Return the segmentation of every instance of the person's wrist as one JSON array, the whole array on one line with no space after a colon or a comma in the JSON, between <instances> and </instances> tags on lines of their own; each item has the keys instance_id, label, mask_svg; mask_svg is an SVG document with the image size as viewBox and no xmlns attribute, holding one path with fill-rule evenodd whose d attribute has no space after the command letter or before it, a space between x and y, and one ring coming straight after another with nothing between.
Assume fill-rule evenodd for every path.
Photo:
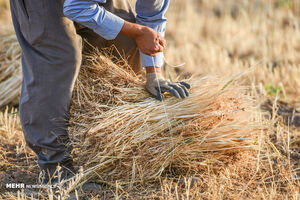
<instances>
[{"instance_id":1,"label":"person's wrist","mask_svg":"<svg viewBox=\"0 0 300 200\"><path fill-rule=\"evenodd\" d=\"M148 66L149 67L145 67L146 71L147 74L152 73L161 73L161 68L160 67Z\"/></svg>"},{"instance_id":2,"label":"person's wrist","mask_svg":"<svg viewBox=\"0 0 300 200\"><path fill-rule=\"evenodd\" d=\"M146 28L142 25L138 25L140 24L133 23L126 21L124 21L124 24L120 32L121 34L125 35L134 39L136 39L142 35L143 33L143 29Z\"/></svg>"},{"instance_id":3,"label":"person's wrist","mask_svg":"<svg viewBox=\"0 0 300 200\"><path fill-rule=\"evenodd\" d=\"M133 39L137 39L138 38L144 34L145 30L147 27L139 24L132 23L132 24L134 28L132 29L133 35L132 34L133 38Z\"/></svg>"},{"instance_id":4,"label":"person's wrist","mask_svg":"<svg viewBox=\"0 0 300 200\"><path fill-rule=\"evenodd\" d=\"M136 39L141 36L143 31L142 32L143 27L142 26L138 24L134 24L133 39Z\"/></svg>"}]
</instances>

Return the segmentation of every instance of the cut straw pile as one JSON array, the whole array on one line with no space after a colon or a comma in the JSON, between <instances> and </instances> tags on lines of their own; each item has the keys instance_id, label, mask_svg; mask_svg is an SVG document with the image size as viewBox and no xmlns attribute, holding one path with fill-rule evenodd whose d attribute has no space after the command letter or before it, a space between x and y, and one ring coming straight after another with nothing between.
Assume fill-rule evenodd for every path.
<instances>
[{"instance_id":1,"label":"cut straw pile","mask_svg":"<svg viewBox=\"0 0 300 200\"><path fill-rule=\"evenodd\" d=\"M245 93L245 89L232 82L210 77L192 78L188 81L192 86L191 95L182 101L172 97L167 97L162 103L149 96L143 87L144 81L141 77L137 77L124 63L113 64L107 55L97 55L86 57L74 90L71 109L70 132L77 164L84 167L89 175L101 182L113 183L117 180L127 183L142 182L156 179L166 173L180 174L184 175L189 172L197 172L209 164L219 165L234 152L253 147L259 127L255 125L253 114L253 102Z\"/></svg>"},{"instance_id":2,"label":"cut straw pile","mask_svg":"<svg viewBox=\"0 0 300 200\"><path fill-rule=\"evenodd\" d=\"M201 77L193 78L188 81L192 84L191 95L182 101L168 95L164 102L160 102L149 96L148 92L144 88L144 81L142 77L136 76L122 60L115 64L111 61L111 55L97 52L95 55L85 56L83 65L76 84L72 100L70 125L69 129L77 165L83 166L89 176L103 182L113 182L117 180L127 183L142 182L156 179L164 173L180 174L184 175L190 172L197 172L209 164L220 165L234 152L254 146L259 126L254 122L253 109L253 102L245 93L245 88L241 87L229 80L225 80L212 77ZM0 48L0 106L10 103L18 99L21 82L20 51L15 34L1 37Z\"/></svg>"},{"instance_id":3,"label":"cut straw pile","mask_svg":"<svg viewBox=\"0 0 300 200\"><path fill-rule=\"evenodd\" d=\"M16 34L10 34L8 35L0 35L0 92L0 107L4 106L10 103L14 103L18 102L20 92L21 82L22 82L21 65L20 56L21 58L21 50L16 38Z\"/></svg>"}]
</instances>

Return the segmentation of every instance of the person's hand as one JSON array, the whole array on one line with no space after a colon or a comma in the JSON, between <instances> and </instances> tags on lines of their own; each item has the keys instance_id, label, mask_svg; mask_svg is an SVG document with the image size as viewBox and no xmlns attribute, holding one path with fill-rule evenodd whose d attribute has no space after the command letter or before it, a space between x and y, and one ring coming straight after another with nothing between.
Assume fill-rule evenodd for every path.
<instances>
[{"instance_id":1,"label":"person's hand","mask_svg":"<svg viewBox=\"0 0 300 200\"><path fill-rule=\"evenodd\" d=\"M161 73L147 73L146 76L147 81L146 82L146 89L157 99L161 101L163 100L163 96L162 93L167 92L171 93L171 94L177 98L184 98L190 95L188 89L190 89L190 85L187 83L183 81L174 83L166 80L163 77Z\"/></svg>"},{"instance_id":2,"label":"person's hand","mask_svg":"<svg viewBox=\"0 0 300 200\"><path fill-rule=\"evenodd\" d=\"M141 25L125 21L124 20L124 24L120 32L122 34L135 39L138 47L142 53L143 53L150 56L154 56L159 52L163 52L166 46L166 43L163 37L158 33L154 30L148 27Z\"/></svg>"},{"instance_id":3,"label":"person's hand","mask_svg":"<svg viewBox=\"0 0 300 200\"><path fill-rule=\"evenodd\" d=\"M145 54L150 56L154 56L159 52L163 52L165 47L165 43L166 43L163 37L158 33L154 30L148 27L144 26L143 26L139 34L135 38L137 45L141 52Z\"/></svg>"}]
</instances>

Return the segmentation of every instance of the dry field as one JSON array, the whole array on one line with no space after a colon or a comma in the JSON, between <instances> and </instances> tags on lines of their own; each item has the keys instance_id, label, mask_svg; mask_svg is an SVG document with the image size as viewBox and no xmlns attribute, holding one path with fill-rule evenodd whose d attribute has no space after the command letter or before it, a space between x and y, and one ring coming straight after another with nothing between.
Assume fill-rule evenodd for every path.
<instances>
[{"instance_id":1,"label":"dry field","mask_svg":"<svg viewBox=\"0 0 300 200\"><path fill-rule=\"evenodd\" d=\"M77 133L72 135L75 147L74 154L78 157L75 161L78 166L84 166L85 170L95 166L95 161L99 164L96 177L103 183L103 190L98 194L90 194L89 198L98 199L300 199L300 102L298 98L300 91L300 0L196 0L182 1L176 0L171 2L168 13L166 62L165 71L167 77L175 79L179 76L191 80L195 87L192 93L199 94L179 104L188 110L192 108L205 115L190 124L178 123L172 124L179 130L190 130L189 137L195 140L183 140L189 148L177 148L171 160L175 161L159 175L155 173L164 167L160 152L168 151L169 146L162 130L158 136L149 137L149 143L140 143L140 150L125 149L125 153L118 154L125 157L118 169L104 163L118 165L119 160L113 160L115 155L108 150L107 154L97 142L85 141L85 145L81 145L82 132L92 128L95 141L106 141L114 137L122 139L118 147L131 138L132 128L138 127L146 132L146 127L142 120L143 113L133 107L122 107L122 103L138 101L141 108L158 105L150 101L135 98L144 94L140 82L131 75L126 74L128 81L124 77L118 86L131 94L130 100L126 99L116 91L114 98L98 96L97 88L85 92L79 89L90 85L87 77L97 79L90 72L97 72L104 69L91 68L89 72L84 70L78 83L72 109L71 130ZM11 106L16 100L8 107L3 107L0 116L0 199L28 199L32 196L26 191L9 190L5 188L5 183L20 182L34 185L39 171L33 152L25 145L18 117L17 105ZM226 145L242 140L229 141L213 128L220 118L209 118L211 113L221 112L223 117L230 116L223 126L231 129L219 129L227 135L234 133L246 136L252 132L251 124L244 124L245 111L241 107L249 108L253 106L248 104L241 106L243 102L249 102L245 98L256 107L249 115L254 123L260 127L249 148L230 148ZM7 0L0 0L0 40L13 32L9 16ZM103 99L118 103L115 112L124 114L120 115L102 109L101 105L82 98L84 96ZM0 72L11 60L6 52L15 52L0 45ZM204 133L210 136L215 143L210 143L209 137L196 138L193 133L196 122L205 128ZM192 143L198 139L214 150L218 150L222 147L222 151L192 152L192 147L198 150L205 147ZM37 194L32 194L33 198L46 199L54 198L51 191L44 190ZM107 127L103 126L103 117L98 117L103 113L116 122ZM174 101L170 98L165 102L170 112L177 113ZM160 122L149 114L162 128L167 130L165 118ZM126 134L121 136L111 130L112 126L120 124L118 131ZM116 87L103 77L106 86L100 90ZM117 119L121 116L131 116L131 121L125 122ZM64 199L69 191L62 189L58 191ZM182 135L174 131L174 137L180 141ZM88 145L95 145L95 152L89 152ZM109 137L101 136L102 130L109 132ZM141 121L135 123L132 116L139 116ZM138 157L146 158L148 153L151 163ZM163 115L158 108L155 112L159 117ZM234 99L238 106L229 104ZM184 66L172 68L183 63ZM105 155L110 158L103 161ZM203 80L198 82L192 81L197 79ZM139 138L145 137L141 132ZM127 158L134 155L136 159ZM14 71L9 74L19 74ZM103 171L110 175L106 177ZM217 98L210 98L217 94Z\"/></svg>"}]
</instances>

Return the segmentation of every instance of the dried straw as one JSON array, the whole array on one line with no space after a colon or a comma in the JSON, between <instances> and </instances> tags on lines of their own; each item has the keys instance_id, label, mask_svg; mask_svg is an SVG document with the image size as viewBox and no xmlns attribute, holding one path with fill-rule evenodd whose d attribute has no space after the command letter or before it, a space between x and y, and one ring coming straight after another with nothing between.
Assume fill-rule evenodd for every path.
<instances>
[{"instance_id":1,"label":"dried straw","mask_svg":"<svg viewBox=\"0 0 300 200\"><path fill-rule=\"evenodd\" d=\"M0 36L0 92L0 107L4 106L10 103L16 103L19 98L21 82L22 82L21 63L20 59L21 55L21 50L16 38L16 34L9 34Z\"/></svg>"},{"instance_id":2,"label":"dried straw","mask_svg":"<svg viewBox=\"0 0 300 200\"><path fill-rule=\"evenodd\" d=\"M108 183L118 180L127 183L142 182L160 177L164 173L170 172L182 174L188 172L195 172L200 170L208 163L221 163L227 153L253 147L258 129L253 120L253 102L245 93L245 88L240 87L233 83L211 77L193 78L188 81L192 84L191 95L184 100L179 100L173 97L167 97L164 102L167 110L167 117L162 103L149 96L143 87L144 79L135 75L125 64L117 65L110 60L108 55L95 55L86 57L75 88L71 109L70 132L77 164L84 167L89 175L100 181ZM168 126L168 118L170 120L171 132Z\"/></svg>"},{"instance_id":3,"label":"dried straw","mask_svg":"<svg viewBox=\"0 0 300 200\"><path fill-rule=\"evenodd\" d=\"M155 179L168 172L183 174L187 172L195 172L200 170L209 163L221 164L226 154L253 146L259 128L253 121L253 103L245 93L245 89L234 84L227 84L228 80L211 77L194 78L188 81L192 84L191 96L184 100L179 100L172 97L167 97L164 102L166 106L167 113L164 112L163 104L149 96L148 92L144 88L144 80L140 77L136 76L122 60L115 64L109 59L112 55L96 53L94 55L86 56L74 91L71 108L70 133L77 165L85 167L87 173L99 181L108 182L121 180L127 183L141 182ZM7 104L17 99L21 82L20 49L15 35L1 36L0 61L1 65L0 72L0 106ZM171 131L169 129L168 120L170 121Z\"/></svg>"}]
</instances>

